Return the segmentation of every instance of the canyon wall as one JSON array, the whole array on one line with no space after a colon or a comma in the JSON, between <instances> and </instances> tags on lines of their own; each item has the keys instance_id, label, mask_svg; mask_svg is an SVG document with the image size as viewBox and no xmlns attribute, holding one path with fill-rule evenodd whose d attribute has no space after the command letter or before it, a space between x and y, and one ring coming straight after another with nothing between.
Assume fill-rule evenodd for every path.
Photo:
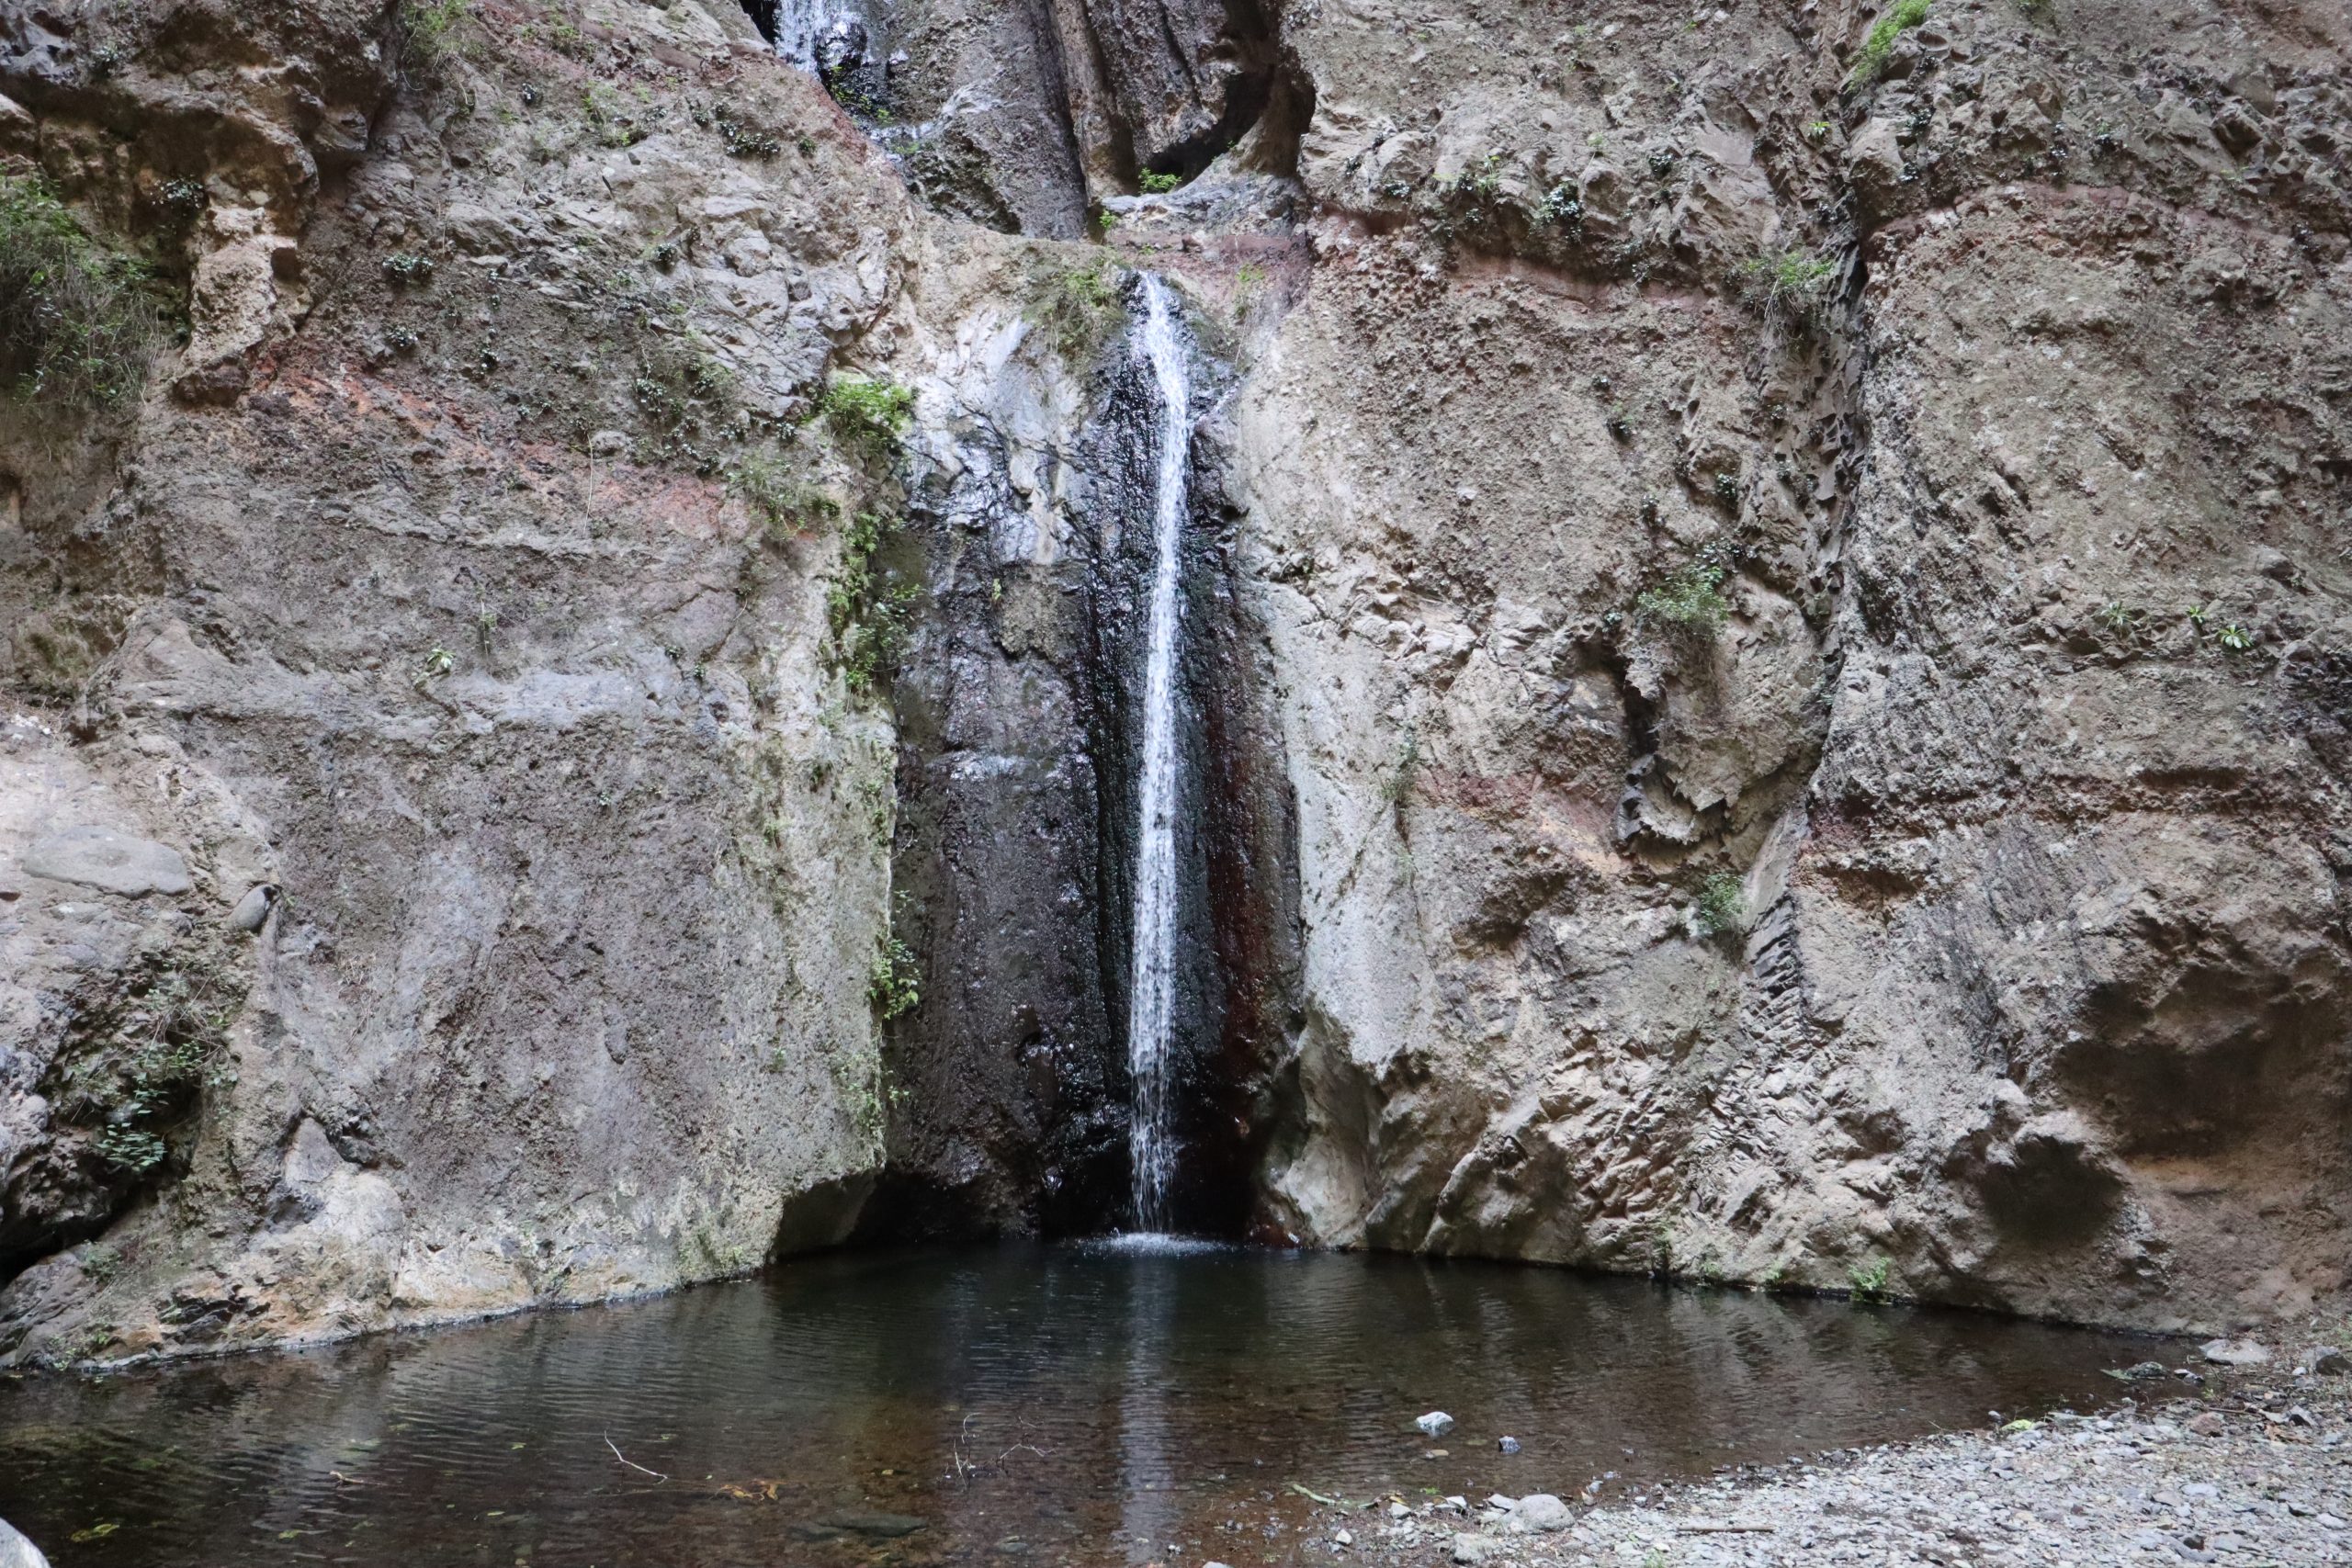
<instances>
[{"instance_id":1,"label":"canyon wall","mask_svg":"<svg viewBox=\"0 0 2352 1568\"><path fill-rule=\"evenodd\" d=\"M2340 1301L2352 1263L2352 822L2343 793L2352 700L2352 214L2341 6L2089 0L1521 8L897 1L831 84L777 59L731 0L322 6L277 18L160 3L0 6L0 155L61 193L89 232L148 261L187 318L140 396L92 413L35 400L0 412L0 594L9 626L0 840L0 1355L108 1358L370 1328L707 1279L841 1237L1087 1228L1120 1219L1134 452L1127 274L1176 281L1202 346L1186 683L1195 731L1188 1137L1203 1225L1311 1243L1539 1259L1741 1284L1871 1291L2149 1327L2222 1327Z\"/></svg>"}]
</instances>

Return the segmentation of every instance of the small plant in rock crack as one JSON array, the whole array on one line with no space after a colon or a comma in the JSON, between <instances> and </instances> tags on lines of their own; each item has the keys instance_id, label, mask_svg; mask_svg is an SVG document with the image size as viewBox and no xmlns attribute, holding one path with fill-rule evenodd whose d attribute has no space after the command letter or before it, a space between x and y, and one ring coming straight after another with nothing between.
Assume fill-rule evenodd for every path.
<instances>
[{"instance_id":1,"label":"small plant in rock crack","mask_svg":"<svg viewBox=\"0 0 2352 1568\"><path fill-rule=\"evenodd\" d=\"M885 1021L902 1016L920 1004L920 972L913 953L894 932L885 938L874 959L869 980L869 998Z\"/></svg>"},{"instance_id":2,"label":"small plant in rock crack","mask_svg":"<svg viewBox=\"0 0 2352 1568\"><path fill-rule=\"evenodd\" d=\"M1857 1304L1871 1304L1883 1303L1891 1299L1890 1280L1891 1264L1887 1259L1880 1258L1867 1266L1857 1264L1849 1267L1849 1299Z\"/></svg>"},{"instance_id":3,"label":"small plant in rock crack","mask_svg":"<svg viewBox=\"0 0 2352 1568\"><path fill-rule=\"evenodd\" d=\"M1849 86L1863 86L1876 80L1884 67L1902 34L1923 25L1929 15L1929 0L1898 0L1872 27L1862 45L1849 81Z\"/></svg>"},{"instance_id":4,"label":"small plant in rock crack","mask_svg":"<svg viewBox=\"0 0 2352 1568\"><path fill-rule=\"evenodd\" d=\"M395 284L407 287L423 287L430 283L435 272L435 263L429 257L416 253L400 252L387 257L382 265L386 276Z\"/></svg>"},{"instance_id":5,"label":"small plant in rock crack","mask_svg":"<svg viewBox=\"0 0 2352 1568\"><path fill-rule=\"evenodd\" d=\"M1506 160L1501 152L1488 152L1477 162L1464 166L1456 175L1450 188L1454 194L1480 202L1490 201L1498 194Z\"/></svg>"},{"instance_id":6,"label":"small plant in rock crack","mask_svg":"<svg viewBox=\"0 0 2352 1568\"><path fill-rule=\"evenodd\" d=\"M1540 224L1555 228L1572 238L1582 233L1585 212L1576 187L1569 182L1554 185L1535 209L1534 219Z\"/></svg>"},{"instance_id":7,"label":"small plant in rock crack","mask_svg":"<svg viewBox=\"0 0 2352 1568\"><path fill-rule=\"evenodd\" d=\"M797 478L787 466L773 456L759 454L746 458L729 474L729 484L760 523L762 536L769 544L781 545L792 539L805 537L838 521L842 510L839 502L824 491Z\"/></svg>"},{"instance_id":8,"label":"small plant in rock crack","mask_svg":"<svg viewBox=\"0 0 2352 1568\"><path fill-rule=\"evenodd\" d=\"M419 691L426 691L434 681L450 674L454 668L454 655L446 648L435 646L425 654L412 672L411 680L413 688Z\"/></svg>"},{"instance_id":9,"label":"small plant in rock crack","mask_svg":"<svg viewBox=\"0 0 2352 1568\"><path fill-rule=\"evenodd\" d=\"M2109 632L2120 637L2128 637L2134 634L2144 618L2143 612L2117 601L2110 601L2095 613L2096 620Z\"/></svg>"},{"instance_id":10,"label":"small plant in rock crack","mask_svg":"<svg viewBox=\"0 0 2352 1568\"><path fill-rule=\"evenodd\" d=\"M1749 918L1740 877L1726 872L1710 874L1702 884L1691 907L1690 919L1700 936L1711 939L1746 933Z\"/></svg>"},{"instance_id":11,"label":"small plant in rock crack","mask_svg":"<svg viewBox=\"0 0 2352 1568\"><path fill-rule=\"evenodd\" d=\"M1146 170L1138 175L1138 187L1143 195L1162 195L1172 193L1182 185L1182 177L1177 174Z\"/></svg>"},{"instance_id":12,"label":"small plant in rock crack","mask_svg":"<svg viewBox=\"0 0 2352 1568\"><path fill-rule=\"evenodd\" d=\"M839 375L831 378L819 402L820 411L844 441L873 455L887 456L895 451L899 438L910 420L914 399L913 390L887 378Z\"/></svg>"},{"instance_id":13,"label":"small plant in rock crack","mask_svg":"<svg viewBox=\"0 0 2352 1568\"><path fill-rule=\"evenodd\" d=\"M1714 475L1711 488L1713 497L1719 505L1736 510L1740 502L1741 490L1738 474L1724 470Z\"/></svg>"},{"instance_id":14,"label":"small plant in rock crack","mask_svg":"<svg viewBox=\"0 0 2352 1568\"><path fill-rule=\"evenodd\" d=\"M2228 652L2240 653L2250 651L2256 645L2256 637L2252 632L2235 623L2229 623L2222 626L2216 634L2216 641Z\"/></svg>"},{"instance_id":15,"label":"small plant in rock crack","mask_svg":"<svg viewBox=\"0 0 2352 1568\"><path fill-rule=\"evenodd\" d=\"M1743 292L1752 302L1768 310L1811 315L1827 304L1836 286L1838 267L1833 259L1792 250L1754 258L1744 264L1738 274Z\"/></svg>"},{"instance_id":16,"label":"small plant in rock crack","mask_svg":"<svg viewBox=\"0 0 2352 1568\"><path fill-rule=\"evenodd\" d=\"M1662 583L1639 594L1634 607L1644 619L1695 638L1713 638L1729 617L1730 605L1721 588L1727 574L1723 567L1703 561L1688 566Z\"/></svg>"}]
</instances>

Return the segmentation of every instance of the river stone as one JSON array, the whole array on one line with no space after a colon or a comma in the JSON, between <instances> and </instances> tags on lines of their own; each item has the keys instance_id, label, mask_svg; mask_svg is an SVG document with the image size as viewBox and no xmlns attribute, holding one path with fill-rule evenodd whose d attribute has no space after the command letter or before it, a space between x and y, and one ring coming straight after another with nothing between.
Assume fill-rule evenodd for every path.
<instances>
[{"instance_id":1,"label":"river stone","mask_svg":"<svg viewBox=\"0 0 2352 1568\"><path fill-rule=\"evenodd\" d=\"M1513 1511L1514 1517L1532 1530L1547 1533L1567 1529L1573 1519L1566 1505L1557 1495L1539 1493L1521 1497Z\"/></svg>"},{"instance_id":2,"label":"river stone","mask_svg":"<svg viewBox=\"0 0 2352 1568\"><path fill-rule=\"evenodd\" d=\"M0 1568L49 1568L47 1558L33 1543L4 1520L0 1520Z\"/></svg>"},{"instance_id":3,"label":"river stone","mask_svg":"<svg viewBox=\"0 0 2352 1568\"><path fill-rule=\"evenodd\" d=\"M2352 1372L2352 1359L2342 1349L2333 1346L2319 1346L2312 1350L2309 1359L2309 1370L2314 1373L2335 1376Z\"/></svg>"},{"instance_id":4,"label":"river stone","mask_svg":"<svg viewBox=\"0 0 2352 1568\"><path fill-rule=\"evenodd\" d=\"M132 837L106 827L82 824L35 842L22 858L25 871L30 874L92 886L125 897L139 897L149 893L183 894L192 886L182 855L166 845Z\"/></svg>"},{"instance_id":5,"label":"river stone","mask_svg":"<svg viewBox=\"0 0 2352 1568\"><path fill-rule=\"evenodd\" d=\"M1481 1562L1500 1544L1489 1538L1472 1533L1462 1532L1453 1535L1450 1552L1452 1562L1458 1564L1475 1564Z\"/></svg>"},{"instance_id":6,"label":"river stone","mask_svg":"<svg viewBox=\"0 0 2352 1568\"><path fill-rule=\"evenodd\" d=\"M2250 1366L2267 1363L2270 1359L2270 1352L2256 1341L2216 1339L2200 1346L2200 1353L2209 1363L2231 1366Z\"/></svg>"},{"instance_id":7,"label":"river stone","mask_svg":"<svg viewBox=\"0 0 2352 1568\"><path fill-rule=\"evenodd\" d=\"M1415 1419L1415 1425L1422 1433L1432 1438L1443 1436L1454 1427L1455 1423L1451 1416L1442 1411L1430 1411Z\"/></svg>"}]
</instances>

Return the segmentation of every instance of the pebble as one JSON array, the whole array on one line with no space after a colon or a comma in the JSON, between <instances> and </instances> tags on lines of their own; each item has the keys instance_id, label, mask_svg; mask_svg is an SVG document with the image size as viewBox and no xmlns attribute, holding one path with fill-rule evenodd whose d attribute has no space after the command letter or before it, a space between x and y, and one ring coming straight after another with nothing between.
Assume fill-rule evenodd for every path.
<instances>
[{"instance_id":1,"label":"pebble","mask_svg":"<svg viewBox=\"0 0 2352 1568\"><path fill-rule=\"evenodd\" d=\"M1645 1489L1638 1500L1611 1495L1575 1510L1550 1495L1488 1495L1473 1526L1442 1532L1396 1530L1361 1549L1365 1558L1398 1568L1626 1568L1659 1559L1677 1568L1758 1568L1764 1564L1827 1568L1937 1563L1951 1568L2096 1568L2140 1562L2352 1563L2352 1378L2293 1375L2282 1365L2232 1379L2228 1393L2208 1403L2143 1384L2139 1403L2087 1415L2056 1414L2006 1437L1989 1429L1834 1453Z\"/></svg>"}]
</instances>

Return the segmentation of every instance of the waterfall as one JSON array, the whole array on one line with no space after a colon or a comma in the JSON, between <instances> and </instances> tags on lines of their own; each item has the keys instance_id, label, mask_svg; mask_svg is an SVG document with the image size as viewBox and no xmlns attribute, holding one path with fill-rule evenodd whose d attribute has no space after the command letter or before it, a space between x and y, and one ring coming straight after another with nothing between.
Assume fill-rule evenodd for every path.
<instances>
[{"instance_id":1,"label":"waterfall","mask_svg":"<svg viewBox=\"0 0 2352 1568\"><path fill-rule=\"evenodd\" d=\"M1186 345L1167 287L1157 276L1143 275L1140 285L1147 313L1136 339L1137 356L1149 364L1159 401L1151 588L1133 906L1128 1057L1133 1087L1130 1123L1134 1223L1143 1232L1160 1232L1168 1225L1168 1192L1173 1171L1171 1035L1177 909L1175 828L1177 646L1180 630L1180 536L1188 508L1186 481L1191 428Z\"/></svg>"}]
</instances>

